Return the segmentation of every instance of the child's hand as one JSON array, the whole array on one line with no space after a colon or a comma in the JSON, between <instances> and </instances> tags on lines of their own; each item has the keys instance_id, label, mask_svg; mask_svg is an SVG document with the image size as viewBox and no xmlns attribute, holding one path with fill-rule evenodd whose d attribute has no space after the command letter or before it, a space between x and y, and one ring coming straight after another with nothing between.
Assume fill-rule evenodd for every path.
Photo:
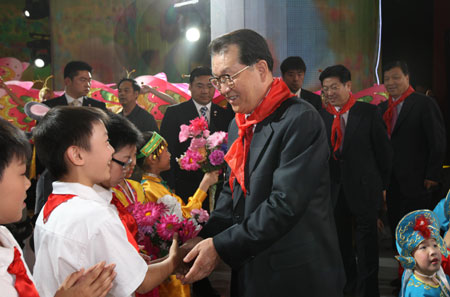
<instances>
[{"instance_id":1,"label":"child's hand","mask_svg":"<svg viewBox=\"0 0 450 297\"><path fill-rule=\"evenodd\" d=\"M203 190L205 192L207 192L210 186L213 185L218 182L219 171L217 170L215 171L209 172L205 174L200 184L199 188Z\"/></svg>"},{"instance_id":2,"label":"child's hand","mask_svg":"<svg viewBox=\"0 0 450 297\"><path fill-rule=\"evenodd\" d=\"M173 240L170 248L168 257L170 262L173 264L173 268L172 271L174 271L177 267L178 265L182 263L182 260L183 256L181 252L180 251L178 243L178 233L174 233Z\"/></svg>"},{"instance_id":3,"label":"child's hand","mask_svg":"<svg viewBox=\"0 0 450 297\"><path fill-rule=\"evenodd\" d=\"M112 287L112 283L116 275L116 272L114 272L115 264L105 266L105 262L101 262L91 267L86 271L82 270L73 273L66 278L61 286L56 293L54 297L74 297L78 296L95 297L105 297Z\"/></svg>"}]
</instances>

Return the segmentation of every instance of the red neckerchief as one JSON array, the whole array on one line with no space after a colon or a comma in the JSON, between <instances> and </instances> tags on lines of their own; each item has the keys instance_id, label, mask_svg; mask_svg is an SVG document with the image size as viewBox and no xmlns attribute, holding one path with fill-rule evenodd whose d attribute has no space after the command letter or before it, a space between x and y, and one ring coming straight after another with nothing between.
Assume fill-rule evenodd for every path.
<instances>
[{"instance_id":1,"label":"red neckerchief","mask_svg":"<svg viewBox=\"0 0 450 297\"><path fill-rule=\"evenodd\" d=\"M48 220L48 218L54 209L62 203L63 203L71 199L77 195L65 194L50 194L47 201L44 206L43 213L43 219L44 225Z\"/></svg>"},{"instance_id":2,"label":"red neckerchief","mask_svg":"<svg viewBox=\"0 0 450 297\"><path fill-rule=\"evenodd\" d=\"M400 98L399 98L394 102L392 95L389 95L388 102L388 107L383 116L383 120L384 120L387 127L387 131L390 137L394 127L392 127L392 120L393 114L397 105L404 101L407 97L415 91L412 87L413 86L409 86L409 88L402 94Z\"/></svg>"},{"instance_id":3,"label":"red neckerchief","mask_svg":"<svg viewBox=\"0 0 450 297\"><path fill-rule=\"evenodd\" d=\"M136 222L134 218L126 209L116 196L114 192L112 197L111 204L115 205L117 209L119 216L120 219L125 228L127 236L129 243L133 245L139 253L139 248L137 243L135 239L138 231L138 227Z\"/></svg>"},{"instance_id":4,"label":"red neckerchief","mask_svg":"<svg viewBox=\"0 0 450 297\"><path fill-rule=\"evenodd\" d=\"M231 146L225 157L226 162L230 167L231 171L229 179L231 190L233 190L233 185L235 178L239 184L240 184L245 196L247 191L245 186L244 171L253 134L253 127L275 111L285 100L293 96L286 84L279 78L275 78L268 93L257 108L252 113L246 120L245 114L236 113L235 118L239 130L238 137Z\"/></svg>"},{"instance_id":5,"label":"red neckerchief","mask_svg":"<svg viewBox=\"0 0 450 297\"><path fill-rule=\"evenodd\" d=\"M131 227L133 225L131 221L128 216L124 215L124 212L130 216L131 216L116 197L114 194L110 204L115 205L119 213L119 217L126 230L127 238L130 244L132 244L136 249L139 253L139 249L135 238L127 227L128 221ZM43 212L44 210L43 219L44 223L48 222L48 218L53 210L61 204L71 199L77 195L65 194L51 194L49 197L47 202L44 207ZM137 226L135 220L134 222L136 229L137 234Z\"/></svg>"},{"instance_id":6,"label":"red neckerchief","mask_svg":"<svg viewBox=\"0 0 450 297\"><path fill-rule=\"evenodd\" d=\"M349 99L347 102L338 112L335 107L332 105L328 103L326 106L326 110L331 114L335 115L332 125L331 134L331 145L333 148L333 156L336 160L336 158L334 154L340 147L342 143L342 137L341 120L341 116L351 109L351 107L355 104L356 100L353 96L351 93Z\"/></svg>"},{"instance_id":7,"label":"red neckerchief","mask_svg":"<svg viewBox=\"0 0 450 297\"><path fill-rule=\"evenodd\" d=\"M23 262L21 258L21 254L17 247L14 247L14 257L13 261L9 266L7 270L10 275L15 275L15 281L14 286L17 292L19 297L39 297L38 292L34 284L28 276L27 271Z\"/></svg>"}]
</instances>

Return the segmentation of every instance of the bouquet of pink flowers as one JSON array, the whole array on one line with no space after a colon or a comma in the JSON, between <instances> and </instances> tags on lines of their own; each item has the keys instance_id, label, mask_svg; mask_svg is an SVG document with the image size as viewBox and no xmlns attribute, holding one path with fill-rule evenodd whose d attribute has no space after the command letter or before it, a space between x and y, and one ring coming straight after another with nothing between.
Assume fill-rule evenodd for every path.
<instances>
[{"instance_id":1,"label":"bouquet of pink flowers","mask_svg":"<svg viewBox=\"0 0 450 297\"><path fill-rule=\"evenodd\" d=\"M191 138L191 142L187 151L177 159L180 166L183 170L194 171L201 169L204 173L222 169L224 165L224 157L227 150L227 133L222 131L216 132L210 135L207 121L202 117L198 117L190 121L190 125L180 125L179 141L183 142Z\"/></svg>"},{"instance_id":2,"label":"bouquet of pink flowers","mask_svg":"<svg viewBox=\"0 0 450 297\"><path fill-rule=\"evenodd\" d=\"M165 195L156 202L150 202L143 204L138 202L128 206L128 210L136 220L138 227L138 244L144 246L144 249L152 260L166 256L168 254L172 239L175 232L179 234L179 242L183 243L197 235L201 229L203 224L209 219L208 211L201 209L194 209L191 213L191 218L187 219L183 217L180 203L173 196Z\"/></svg>"}]
</instances>

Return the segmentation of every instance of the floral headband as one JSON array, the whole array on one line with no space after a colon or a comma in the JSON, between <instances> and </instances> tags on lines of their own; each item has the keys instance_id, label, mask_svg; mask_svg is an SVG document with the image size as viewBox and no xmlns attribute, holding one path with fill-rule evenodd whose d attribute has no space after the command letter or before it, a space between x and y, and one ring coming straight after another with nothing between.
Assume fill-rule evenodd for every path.
<instances>
[{"instance_id":1,"label":"floral headband","mask_svg":"<svg viewBox=\"0 0 450 297\"><path fill-rule=\"evenodd\" d=\"M396 229L396 238L397 248L400 255L396 257L397 259L405 269L413 269L416 264L415 260L412 255L417 246L423 241L427 239L434 238L439 246L441 252L446 258L448 254L446 246L439 232L439 226L438 219L432 211L428 210L418 210L409 213L402 218Z\"/></svg>"},{"instance_id":2,"label":"floral headband","mask_svg":"<svg viewBox=\"0 0 450 297\"><path fill-rule=\"evenodd\" d=\"M167 143L165 139L162 136L155 132L153 132L152 136L148 142L140 149L140 153L137 156L138 159L142 158L147 157L152 154L152 158L155 159L163 152L166 147L167 149Z\"/></svg>"}]
</instances>

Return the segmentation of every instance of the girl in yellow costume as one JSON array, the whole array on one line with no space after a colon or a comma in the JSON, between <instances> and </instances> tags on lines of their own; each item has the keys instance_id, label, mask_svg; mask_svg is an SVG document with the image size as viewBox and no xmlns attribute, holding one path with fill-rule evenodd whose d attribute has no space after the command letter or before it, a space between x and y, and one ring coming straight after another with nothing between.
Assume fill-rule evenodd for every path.
<instances>
[{"instance_id":1,"label":"girl in yellow costume","mask_svg":"<svg viewBox=\"0 0 450 297\"><path fill-rule=\"evenodd\" d=\"M184 218L190 218L192 209L200 209L205 198L206 198L209 187L218 181L218 171L211 172L205 174L197 190L194 195L190 197L187 204L169 188L166 182L160 177L160 173L170 169L170 154L168 150L166 140L156 132L143 132L145 144L141 149L138 155L138 164L144 172L141 183L144 189L145 196L145 200L155 202L160 198L166 195L170 195L176 198L180 204ZM185 297L190 296L190 290L189 285L184 285L172 275L169 282L166 282L159 286L159 293L160 297Z\"/></svg>"}]
</instances>

